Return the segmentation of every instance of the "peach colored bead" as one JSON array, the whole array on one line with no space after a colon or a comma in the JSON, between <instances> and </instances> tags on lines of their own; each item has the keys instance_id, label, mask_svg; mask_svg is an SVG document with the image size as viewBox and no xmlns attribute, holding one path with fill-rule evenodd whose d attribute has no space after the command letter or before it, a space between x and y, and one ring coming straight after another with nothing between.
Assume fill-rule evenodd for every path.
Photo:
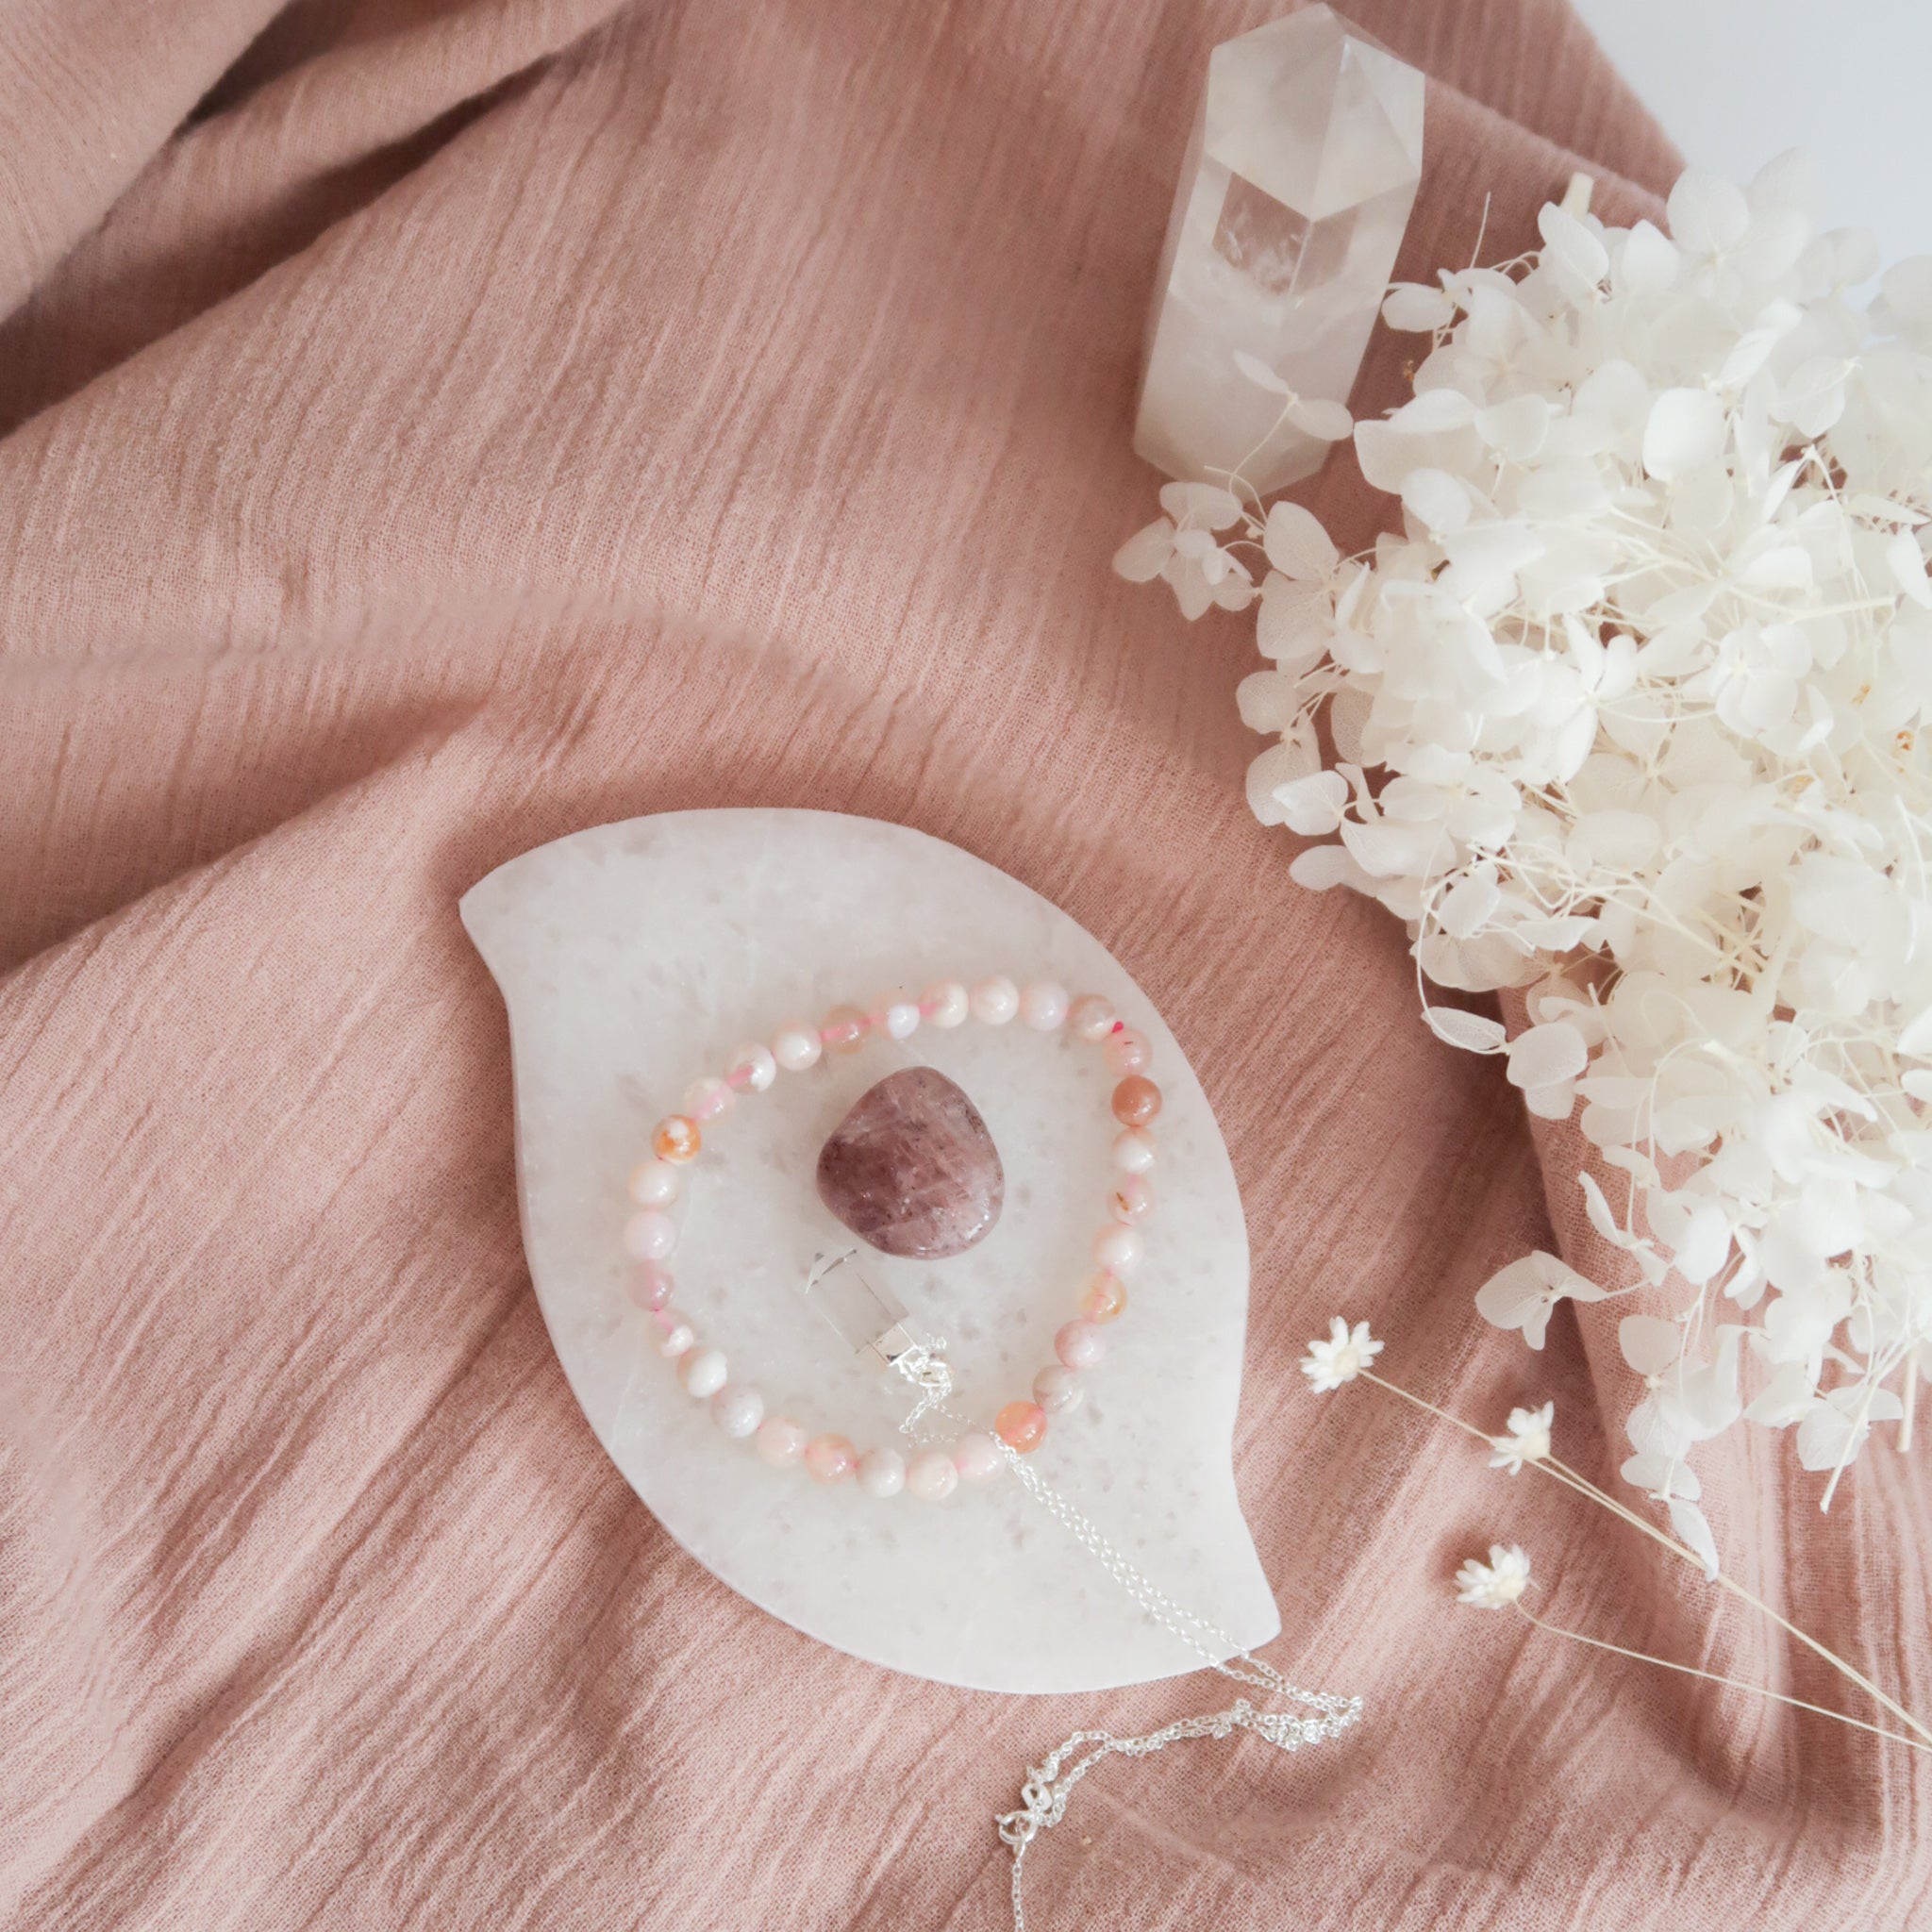
<instances>
[{"instance_id":1,"label":"peach colored bead","mask_svg":"<svg viewBox=\"0 0 1932 1932\"><path fill-rule=\"evenodd\" d=\"M990 1434L974 1431L961 1436L954 1446L954 1464L962 1479L968 1482L984 1481L998 1474L1005 1459L995 1440Z\"/></svg>"},{"instance_id":2,"label":"peach colored bead","mask_svg":"<svg viewBox=\"0 0 1932 1932\"><path fill-rule=\"evenodd\" d=\"M1146 1035L1132 1026L1117 1027L1105 1041L1103 1051L1109 1069L1120 1076L1142 1073L1152 1060L1152 1045Z\"/></svg>"},{"instance_id":3,"label":"peach colored bead","mask_svg":"<svg viewBox=\"0 0 1932 1932\"><path fill-rule=\"evenodd\" d=\"M963 1023L969 1015L970 1006L967 988L958 981L944 981L928 986L921 995L920 1006L922 1013L934 1027L944 1030L955 1028Z\"/></svg>"},{"instance_id":4,"label":"peach colored bead","mask_svg":"<svg viewBox=\"0 0 1932 1932\"><path fill-rule=\"evenodd\" d=\"M687 1089L683 1103L685 1113L702 1125L720 1120L735 1105L736 1095L728 1082L716 1076L701 1076Z\"/></svg>"},{"instance_id":5,"label":"peach colored bead","mask_svg":"<svg viewBox=\"0 0 1932 1932\"><path fill-rule=\"evenodd\" d=\"M1035 1402L1017 1400L1006 1405L995 1417L994 1429L999 1438L1017 1453L1027 1454L1036 1449L1047 1432L1047 1416Z\"/></svg>"},{"instance_id":6,"label":"peach colored bead","mask_svg":"<svg viewBox=\"0 0 1932 1932\"><path fill-rule=\"evenodd\" d=\"M686 1163L695 1158L701 1147L701 1135L697 1124L683 1114L674 1114L661 1121L654 1131L652 1143L655 1154L660 1160L676 1164Z\"/></svg>"},{"instance_id":7,"label":"peach colored bead","mask_svg":"<svg viewBox=\"0 0 1932 1932\"><path fill-rule=\"evenodd\" d=\"M867 1016L870 1027L892 1040L903 1041L918 1030L922 1016L919 1003L904 989L895 989L878 995L871 1004Z\"/></svg>"},{"instance_id":8,"label":"peach colored bead","mask_svg":"<svg viewBox=\"0 0 1932 1932\"><path fill-rule=\"evenodd\" d=\"M1107 1227L1096 1236L1092 1250L1093 1258L1098 1266L1119 1277L1124 1277L1132 1273L1143 1257L1144 1245L1140 1234L1134 1229L1116 1224Z\"/></svg>"},{"instance_id":9,"label":"peach colored bead","mask_svg":"<svg viewBox=\"0 0 1932 1932\"><path fill-rule=\"evenodd\" d=\"M1077 1374L1060 1363L1043 1368L1034 1379L1033 1393L1036 1401L1050 1416L1068 1412L1079 1405L1083 1392Z\"/></svg>"},{"instance_id":10,"label":"peach colored bead","mask_svg":"<svg viewBox=\"0 0 1932 1932\"><path fill-rule=\"evenodd\" d=\"M1028 983L1020 995L1020 1017L1028 1027L1042 1032L1054 1032L1065 1022L1070 999L1064 988L1054 980Z\"/></svg>"},{"instance_id":11,"label":"peach colored bead","mask_svg":"<svg viewBox=\"0 0 1932 1932\"><path fill-rule=\"evenodd\" d=\"M782 1027L773 1036L770 1048L778 1067L791 1072L804 1072L817 1064L822 1055L823 1045L816 1028L805 1023L791 1023Z\"/></svg>"},{"instance_id":12,"label":"peach colored bead","mask_svg":"<svg viewBox=\"0 0 1932 1932\"><path fill-rule=\"evenodd\" d=\"M1109 1209L1114 1219L1124 1224L1137 1224L1151 1216L1155 1204L1154 1191L1144 1175L1127 1174L1122 1176L1109 1197Z\"/></svg>"},{"instance_id":13,"label":"peach colored bead","mask_svg":"<svg viewBox=\"0 0 1932 1932\"><path fill-rule=\"evenodd\" d=\"M1162 1095L1155 1083L1141 1074L1129 1074L1116 1086L1110 1105L1115 1117L1126 1126L1144 1126L1159 1114Z\"/></svg>"},{"instance_id":14,"label":"peach colored bead","mask_svg":"<svg viewBox=\"0 0 1932 1932\"><path fill-rule=\"evenodd\" d=\"M1090 1322L1076 1319L1064 1324L1055 1335L1055 1348L1061 1363L1070 1370L1080 1371L1093 1367L1106 1354L1106 1344L1098 1327Z\"/></svg>"},{"instance_id":15,"label":"peach colored bead","mask_svg":"<svg viewBox=\"0 0 1932 1932\"><path fill-rule=\"evenodd\" d=\"M1114 1028L1118 1017L1112 1004L1102 995L1089 993L1080 996L1073 1002L1067 1016L1067 1024L1075 1037L1087 1043L1097 1043L1105 1041Z\"/></svg>"},{"instance_id":16,"label":"peach colored bead","mask_svg":"<svg viewBox=\"0 0 1932 1932\"><path fill-rule=\"evenodd\" d=\"M768 1417L758 1427L754 1440L754 1445L760 1458L773 1468L785 1468L800 1462L808 1443L807 1431L787 1416Z\"/></svg>"},{"instance_id":17,"label":"peach colored bead","mask_svg":"<svg viewBox=\"0 0 1932 1932\"><path fill-rule=\"evenodd\" d=\"M1158 1143L1151 1132L1142 1127L1124 1127L1115 1138L1111 1146L1111 1163L1118 1172L1133 1174L1144 1174L1153 1168L1158 1158Z\"/></svg>"},{"instance_id":18,"label":"peach colored bead","mask_svg":"<svg viewBox=\"0 0 1932 1932\"><path fill-rule=\"evenodd\" d=\"M842 1055L854 1053L863 1044L869 1025L866 1016L858 1007L841 1004L827 1013L820 1026L820 1035L827 1051Z\"/></svg>"},{"instance_id":19,"label":"peach colored bead","mask_svg":"<svg viewBox=\"0 0 1932 1932\"><path fill-rule=\"evenodd\" d=\"M659 1208L645 1208L631 1216L625 1225L623 1238L625 1250L633 1258L643 1261L667 1259L676 1247L677 1224Z\"/></svg>"},{"instance_id":20,"label":"peach colored bead","mask_svg":"<svg viewBox=\"0 0 1932 1932\"><path fill-rule=\"evenodd\" d=\"M679 1190L679 1182L675 1167L655 1158L642 1163L633 1171L626 1185L626 1191L631 1200L640 1207L665 1207L676 1199Z\"/></svg>"},{"instance_id":21,"label":"peach colored bead","mask_svg":"<svg viewBox=\"0 0 1932 1932\"><path fill-rule=\"evenodd\" d=\"M640 1264L633 1272L627 1285L627 1296L639 1307L648 1311L661 1308L669 1302L674 1290L674 1280L670 1273L653 1261L646 1261Z\"/></svg>"},{"instance_id":22,"label":"peach colored bead","mask_svg":"<svg viewBox=\"0 0 1932 1932\"><path fill-rule=\"evenodd\" d=\"M659 1355L672 1359L682 1357L695 1345L695 1331L688 1318L673 1307L666 1305L652 1311L652 1318L661 1332L657 1345Z\"/></svg>"},{"instance_id":23,"label":"peach colored bead","mask_svg":"<svg viewBox=\"0 0 1932 1932\"><path fill-rule=\"evenodd\" d=\"M1103 1270L1091 1276L1084 1290L1079 1306L1084 1319L1098 1324L1109 1322L1117 1318L1124 1309L1127 1300L1126 1289L1115 1275Z\"/></svg>"},{"instance_id":24,"label":"peach colored bead","mask_svg":"<svg viewBox=\"0 0 1932 1932\"><path fill-rule=\"evenodd\" d=\"M832 1485L852 1476L858 1467L858 1456L851 1441L840 1435L826 1434L813 1438L807 1445L804 1455L806 1467L814 1479L824 1484Z\"/></svg>"},{"instance_id":25,"label":"peach colored bead","mask_svg":"<svg viewBox=\"0 0 1932 1932\"><path fill-rule=\"evenodd\" d=\"M906 1473L906 1485L909 1492L918 1499L932 1502L942 1501L952 1493L958 1486L959 1479L952 1456L943 1449L926 1449L914 1457Z\"/></svg>"}]
</instances>

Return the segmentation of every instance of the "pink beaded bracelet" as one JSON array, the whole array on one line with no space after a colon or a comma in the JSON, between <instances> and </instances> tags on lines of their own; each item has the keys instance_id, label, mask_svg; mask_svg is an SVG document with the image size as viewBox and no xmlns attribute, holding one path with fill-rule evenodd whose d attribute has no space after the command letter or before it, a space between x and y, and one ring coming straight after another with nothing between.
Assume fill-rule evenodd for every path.
<instances>
[{"instance_id":1,"label":"pink beaded bracelet","mask_svg":"<svg viewBox=\"0 0 1932 1932\"><path fill-rule=\"evenodd\" d=\"M883 1498L907 1491L923 1500L942 1501L958 1484L995 1475L1009 1455L1028 1455L1045 1439L1049 1417L1078 1406L1082 1376L1105 1353L1101 1329L1126 1307L1125 1278L1142 1258L1138 1224L1153 1211L1152 1170L1158 1150L1148 1124L1160 1113L1161 1092L1146 1074L1152 1043L1098 993L1073 999L1051 980L1019 986L997 975L973 985L942 980L918 997L895 990L870 1007L837 1006L819 1025L788 1023L769 1042L740 1047L723 1075L703 1075L687 1091L682 1110L659 1122L652 1136L653 1156L632 1173L626 1189L635 1209L624 1227L624 1244L636 1266L628 1292L658 1328L658 1351L675 1363L679 1381L729 1438L750 1441L762 1459L776 1469L801 1463L816 1480L831 1486L853 1476L867 1493ZM1066 1028L1084 1042L1099 1046L1117 1079L1110 1105L1120 1128L1113 1141L1109 1219L1092 1244L1096 1270L1084 1286L1077 1314L1056 1333L1056 1359L1035 1377L1032 1397L1005 1404L988 1429L970 1429L946 1444L921 1447L908 1458L891 1446L859 1451L843 1434L812 1435L787 1416L769 1416L758 1389L730 1379L724 1353L700 1341L690 1320L671 1304L675 1282L664 1265L676 1246L678 1225L668 1210L680 1192L679 1168L698 1158L706 1130L723 1120L741 1095L769 1090L780 1070L802 1074L827 1053L851 1055L874 1035L904 1041L922 1024L956 1028L970 1016L997 1027L1016 1018L1042 1034ZM827 1315L849 1341L928 1389L934 1364L949 1389L951 1373L904 1330L905 1312L864 1280L848 1276L826 1301ZM834 1281L847 1256L815 1266L808 1289ZM908 1419L908 1431L924 1408L952 1413L929 1399Z\"/></svg>"}]
</instances>

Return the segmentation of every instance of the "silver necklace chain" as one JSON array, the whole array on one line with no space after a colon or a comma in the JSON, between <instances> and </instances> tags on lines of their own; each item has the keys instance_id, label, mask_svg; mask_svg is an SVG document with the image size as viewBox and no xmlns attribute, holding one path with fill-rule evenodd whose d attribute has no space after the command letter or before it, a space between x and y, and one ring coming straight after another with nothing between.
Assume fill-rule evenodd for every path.
<instances>
[{"instance_id":1,"label":"silver necklace chain","mask_svg":"<svg viewBox=\"0 0 1932 1932\"><path fill-rule=\"evenodd\" d=\"M1362 1714L1362 1699L1307 1690L1292 1684L1274 1666L1241 1648L1212 1623L1180 1607L1140 1573L1087 1516L1002 1441L1001 1447L1016 1479L1095 1559L1151 1620L1193 1650L1218 1674L1314 1714L1259 1710L1243 1696L1224 1709L1180 1718L1151 1733L1123 1738L1103 1730L1077 1730L1026 1774L1020 1808L996 1816L997 1834L1013 1854L1010 1880L1014 1932L1026 1932L1023 1880L1026 1853L1039 1835L1060 1823L1078 1782L1108 1757L1145 1757L1176 1741L1204 1738L1224 1740L1240 1728L1286 1752L1334 1739L1357 1723ZM924 1440L920 1424L934 1415L972 1428L972 1421L950 1407L952 1377L941 1339L901 1357L894 1366L919 1393L901 1428L912 1441Z\"/></svg>"}]
</instances>

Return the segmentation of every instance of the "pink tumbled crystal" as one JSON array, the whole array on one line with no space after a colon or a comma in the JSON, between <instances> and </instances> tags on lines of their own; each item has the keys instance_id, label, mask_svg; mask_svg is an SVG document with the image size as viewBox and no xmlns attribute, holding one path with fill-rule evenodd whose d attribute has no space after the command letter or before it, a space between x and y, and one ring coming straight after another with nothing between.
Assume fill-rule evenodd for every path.
<instances>
[{"instance_id":1,"label":"pink tumbled crystal","mask_svg":"<svg viewBox=\"0 0 1932 1932\"><path fill-rule=\"evenodd\" d=\"M894 1257L931 1259L959 1255L984 1238L998 1220L1004 1199L1004 1176L999 1157L982 1119L964 1091L936 1069L916 1065L889 1075L863 1093L824 1145L816 1170L819 1196L840 1222L870 1245Z\"/></svg>"}]
</instances>

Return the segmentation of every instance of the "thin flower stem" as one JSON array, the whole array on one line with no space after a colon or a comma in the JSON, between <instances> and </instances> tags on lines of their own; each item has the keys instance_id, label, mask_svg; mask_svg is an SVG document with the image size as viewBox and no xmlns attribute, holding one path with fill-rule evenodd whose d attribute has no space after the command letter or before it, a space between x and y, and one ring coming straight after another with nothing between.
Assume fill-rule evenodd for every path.
<instances>
[{"instance_id":1,"label":"thin flower stem","mask_svg":"<svg viewBox=\"0 0 1932 1932\"><path fill-rule=\"evenodd\" d=\"M1932 1752L1932 1744L1825 1707L1742 1680L1665 1659L1555 1624L1536 1615L1519 1602L1511 1607L1527 1622L1549 1634L1661 1669L1696 1677L1795 1708L1824 1716L1916 1750Z\"/></svg>"},{"instance_id":2,"label":"thin flower stem","mask_svg":"<svg viewBox=\"0 0 1932 1932\"><path fill-rule=\"evenodd\" d=\"M1721 1571L1714 1580L1721 1588L1764 1616L1846 1677L1932 1746L1932 1732L1853 1665L1791 1623L1763 1600ZM1601 1506L1638 1531L1703 1573L1705 1565L1698 1554L1552 1456L1527 1464ZM1365 1368L1358 1376L1491 1446L1495 1440L1470 1423Z\"/></svg>"}]
</instances>

